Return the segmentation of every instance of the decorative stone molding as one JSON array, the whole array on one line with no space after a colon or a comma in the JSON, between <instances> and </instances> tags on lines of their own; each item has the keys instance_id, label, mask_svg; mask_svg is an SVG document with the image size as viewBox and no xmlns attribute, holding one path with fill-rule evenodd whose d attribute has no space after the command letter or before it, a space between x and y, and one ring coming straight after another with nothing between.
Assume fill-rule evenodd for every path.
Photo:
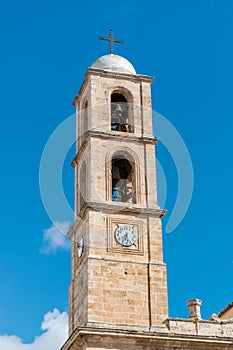
<instances>
[{"instance_id":1,"label":"decorative stone molding","mask_svg":"<svg viewBox=\"0 0 233 350\"><path fill-rule=\"evenodd\" d=\"M115 239L114 238L114 232L116 228L122 225L126 225L129 224L129 221L126 219L118 219L114 217L114 218L109 217L106 222L107 226L108 237L107 246L107 250L110 252L118 252L122 254L137 254L142 255L144 254L143 245L142 225L142 221L134 221L130 220L130 224L133 228L136 233L137 237L135 244L129 247L124 247L117 243Z\"/></svg>"}]
</instances>

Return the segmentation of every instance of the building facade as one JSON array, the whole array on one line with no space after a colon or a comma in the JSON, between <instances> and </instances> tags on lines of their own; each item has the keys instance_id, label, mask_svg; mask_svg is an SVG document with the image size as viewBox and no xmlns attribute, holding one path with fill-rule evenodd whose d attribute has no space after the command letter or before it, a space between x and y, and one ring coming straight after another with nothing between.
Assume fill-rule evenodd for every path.
<instances>
[{"instance_id":1,"label":"building facade","mask_svg":"<svg viewBox=\"0 0 233 350\"><path fill-rule=\"evenodd\" d=\"M69 338L61 350L113 349L152 349L157 350L180 349L233 349L233 319L223 320L214 314L210 320L202 320L200 313L201 300L195 299L189 301L190 319L168 318L168 311L166 266L163 259L161 219L166 212L158 206L157 197L155 150L157 139L153 137L152 120L151 91L152 77L138 74L130 62L121 56L110 54L96 60L87 71L81 88L73 103L76 109L77 123L76 155L72 163L75 170L75 222L68 235L72 241L72 278L69 290Z\"/></svg>"}]
</instances>

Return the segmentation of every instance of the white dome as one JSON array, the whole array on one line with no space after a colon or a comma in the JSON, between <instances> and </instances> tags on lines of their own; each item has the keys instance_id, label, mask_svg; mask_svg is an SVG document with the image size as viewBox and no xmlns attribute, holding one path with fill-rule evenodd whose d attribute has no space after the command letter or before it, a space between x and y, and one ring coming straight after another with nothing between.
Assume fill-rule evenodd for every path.
<instances>
[{"instance_id":1,"label":"white dome","mask_svg":"<svg viewBox=\"0 0 233 350\"><path fill-rule=\"evenodd\" d=\"M133 66L128 60L121 56L113 54L110 54L99 57L90 67L91 68L101 69L106 71L113 72L131 74L136 74L136 72Z\"/></svg>"}]
</instances>

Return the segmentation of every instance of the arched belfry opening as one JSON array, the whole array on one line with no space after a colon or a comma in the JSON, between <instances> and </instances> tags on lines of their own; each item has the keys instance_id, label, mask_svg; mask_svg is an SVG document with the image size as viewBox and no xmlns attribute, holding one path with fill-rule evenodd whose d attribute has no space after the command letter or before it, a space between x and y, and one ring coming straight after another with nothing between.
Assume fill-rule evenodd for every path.
<instances>
[{"instance_id":1,"label":"arched belfry opening","mask_svg":"<svg viewBox=\"0 0 233 350\"><path fill-rule=\"evenodd\" d=\"M87 132L88 128L88 101L86 100L83 104L81 112L81 136L80 134L81 138L81 144L82 144L85 138L85 133Z\"/></svg>"},{"instance_id":2,"label":"arched belfry opening","mask_svg":"<svg viewBox=\"0 0 233 350\"><path fill-rule=\"evenodd\" d=\"M83 162L80 169L79 176L78 186L79 188L79 211L83 208L86 202L87 192L87 184L86 180L87 174L86 163L84 160Z\"/></svg>"},{"instance_id":3,"label":"arched belfry opening","mask_svg":"<svg viewBox=\"0 0 233 350\"><path fill-rule=\"evenodd\" d=\"M140 171L139 160L135 152L130 149L126 147L117 147L107 153L105 162L106 166L106 200L116 202L126 202L134 204L138 204L141 203L141 180Z\"/></svg>"},{"instance_id":4,"label":"arched belfry opening","mask_svg":"<svg viewBox=\"0 0 233 350\"><path fill-rule=\"evenodd\" d=\"M131 132L131 129L129 123L129 104L126 98L122 93L118 92L113 92L111 96L111 130L113 130L125 132Z\"/></svg>"},{"instance_id":5,"label":"arched belfry opening","mask_svg":"<svg viewBox=\"0 0 233 350\"><path fill-rule=\"evenodd\" d=\"M83 108L83 117L84 131L84 135L87 132L88 128L88 101L85 101Z\"/></svg>"},{"instance_id":6,"label":"arched belfry opening","mask_svg":"<svg viewBox=\"0 0 233 350\"><path fill-rule=\"evenodd\" d=\"M121 202L125 202L134 203L134 168L132 163L127 159L123 156L117 156L113 158L112 159L112 201Z\"/></svg>"}]
</instances>

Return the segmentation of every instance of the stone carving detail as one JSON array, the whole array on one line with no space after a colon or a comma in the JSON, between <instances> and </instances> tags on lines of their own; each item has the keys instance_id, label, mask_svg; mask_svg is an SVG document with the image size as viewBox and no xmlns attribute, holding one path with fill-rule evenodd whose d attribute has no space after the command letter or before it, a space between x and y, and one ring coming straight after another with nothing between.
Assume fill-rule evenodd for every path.
<instances>
[{"instance_id":1,"label":"stone carving detail","mask_svg":"<svg viewBox=\"0 0 233 350\"><path fill-rule=\"evenodd\" d=\"M227 319L223 319L219 318L217 314L213 313L209 318L209 321L216 323L222 324L233 323L233 318Z\"/></svg>"}]
</instances>

